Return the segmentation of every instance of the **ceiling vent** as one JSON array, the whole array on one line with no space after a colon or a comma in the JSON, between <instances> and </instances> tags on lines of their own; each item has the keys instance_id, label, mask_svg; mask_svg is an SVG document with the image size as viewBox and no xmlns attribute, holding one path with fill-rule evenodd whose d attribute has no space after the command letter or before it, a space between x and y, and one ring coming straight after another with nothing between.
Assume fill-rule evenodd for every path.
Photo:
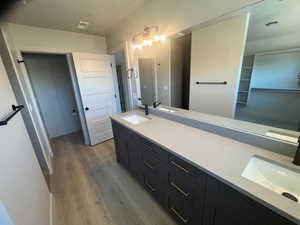
<instances>
[{"instance_id":1,"label":"ceiling vent","mask_svg":"<svg viewBox=\"0 0 300 225\"><path fill-rule=\"evenodd\" d=\"M87 29L90 24L89 22L82 21L81 20L77 26L77 28L83 30Z\"/></svg>"}]
</instances>

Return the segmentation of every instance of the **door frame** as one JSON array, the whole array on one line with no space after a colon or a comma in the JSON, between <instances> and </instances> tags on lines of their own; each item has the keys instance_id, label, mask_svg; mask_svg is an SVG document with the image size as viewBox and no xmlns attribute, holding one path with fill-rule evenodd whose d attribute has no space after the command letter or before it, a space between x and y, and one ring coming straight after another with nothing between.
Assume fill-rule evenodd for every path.
<instances>
[{"instance_id":1,"label":"door frame","mask_svg":"<svg viewBox=\"0 0 300 225\"><path fill-rule=\"evenodd\" d=\"M48 160L47 153L53 158L53 153L49 138L46 129L44 122L42 119L41 113L37 103L37 99L35 97L33 89L29 77L28 72L24 63L19 63L20 73L18 73L19 77L19 82L23 88L22 92L25 97L26 101L26 106L29 110L31 119L38 124L34 124L36 134L39 138L40 144L43 150L43 154L49 169L51 175L53 173L52 162ZM84 136L84 143L88 145L89 143L89 137L84 128L85 126L85 118L83 121L81 110L83 108L78 105L82 102L79 102L76 96L76 79L74 79L74 75L71 70L72 66L72 62L69 55L72 54L68 52L52 51L47 51L39 50L39 51L28 49L19 49L15 51L17 60L23 60L23 53L40 54L47 54L64 55L66 58L68 66L74 92L76 103L77 109L79 113L80 120L82 129ZM37 128L38 125L40 129Z\"/></svg>"},{"instance_id":2,"label":"door frame","mask_svg":"<svg viewBox=\"0 0 300 225\"><path fill-rule=\"evenodd\" d=\"M80 96L78 97L79 90L75 71L73 69L74 66L72 58L71 53L52 52L44 51L40 51L20 50L20 54L23 61L23 54L25 53L36 54L61 55L66 57L67 64L69 72L69 76L70 76L75 98L76 106L77 110L79 114L81 128L83 133L84 140L84 144L89 145L90 143L86 125L85 118L83 112L83 107L81 101ZM50 143L50 138L49 138L47 133L45 124L42 118L41 114L33 89L29 76L28 72L26 68L25 63L22 63L21 66L24 78L26 82L24 86L30 94L32 92L31 101L36 103L32 106L37 113L39 118L40 116L41 120L42 121L39 121L40 126L43 127L44 132L46 132L47 141L49 144L50 149L52 157L53 157L53 152ZM39 133L37 130L35 132Z\"/></svg>"},{"instance_id":3,"label":"door frame","mask_svg":"<svg viewBox=\"0 0 300 225\"><path fill-rule=\"evenodd\" d=\"M53 174L52 164L51 160L53 157L53 153L49 138L42 118L34 93L26 68L24 63L22 63L23 59L22 53L35 53L48 54L48 52L24 50L19 49L15 51L15 55L16 59L14 57L13 60L18 60L22 62L14 65L20 65L16 69L18 77L18 81L22 89L22 93L25 98L26 102L26 106L28 109L32 121L34 126L35 132L38 137L43 154L49 170L50 174ZM47 156L49 153L50 157L50 160L48 156ZM51 54L56 54L55 52ZM61 53L56 53L59 54Z\"/></svg>"}]
</instances>

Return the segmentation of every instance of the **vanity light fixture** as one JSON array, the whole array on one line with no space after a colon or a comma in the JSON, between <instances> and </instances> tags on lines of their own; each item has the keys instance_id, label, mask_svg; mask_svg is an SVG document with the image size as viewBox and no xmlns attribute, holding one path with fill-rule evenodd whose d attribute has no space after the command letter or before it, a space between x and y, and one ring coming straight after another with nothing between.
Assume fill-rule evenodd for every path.
<instances>
[{"instance_id":1,"label":"vanity light fixture","mask_svg":"<svg viewBox=\"0 0 300 225\"><path fill-rule=\"evenodd\" d=\"M166 35L161 35L159 32L159 27L157 26L154 26L150 27L145 27L143 32L138 33L133 36L132 41L133 45L132 46L133 49L140 49L140 50L144 47L151 47L153 44L158 42L163 43L166 41Z\"/></svg>"}]
</instances>

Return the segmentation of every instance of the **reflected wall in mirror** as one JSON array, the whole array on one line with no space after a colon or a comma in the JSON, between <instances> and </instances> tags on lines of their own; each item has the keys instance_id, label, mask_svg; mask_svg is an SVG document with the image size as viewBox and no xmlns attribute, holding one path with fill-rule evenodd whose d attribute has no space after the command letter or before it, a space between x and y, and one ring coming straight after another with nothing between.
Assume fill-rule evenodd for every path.
<instances>
[{"instance_id":1,"label":"reflected wall in mirror","mask_svg":"<svg viewBox=\"0 0 300 225\"><path fill-rule=\"evenodd\" d=\"M300 2L296 0L267 0L253 6L208 22L169 36L166 42L155 44L135 50L138 57L140 86L142 103L150 104L155 101L159 101L164 105L240 120L296 131L300 130L300 84L299 80L300 66ZM145 83L149 83L149 87Z\"/></svg>"},{"instance_id":2,"label":"reflected wall in mirror","mask_svg":"<svg viewBox=\"0 0 300 225\"><path fill-rule=\"evenodd\" d=\"M276 1L268 0L252 8L247 39L244 59L242 68L235 119L248 121L291 130L299 131L300 117L300 85L297 76L300 70L300 33L299 29L300 25L300 4L298 0Z\"/></svg>"}]
</instances>

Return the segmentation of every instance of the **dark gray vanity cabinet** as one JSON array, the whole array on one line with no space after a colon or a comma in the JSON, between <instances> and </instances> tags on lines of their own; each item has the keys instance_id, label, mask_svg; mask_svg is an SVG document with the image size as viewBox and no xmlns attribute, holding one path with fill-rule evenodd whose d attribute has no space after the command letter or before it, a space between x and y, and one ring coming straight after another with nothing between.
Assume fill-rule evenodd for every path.
<instances>
[{"instance_id":1,"label":"dark gray vanity cabinet","mask_svg":"<svg viewBox=\"0 0 300 225\"><path fill-rule=\"evenodd\" d=\"M167 207L171 214L182 224L196 224L201 225L204 202L205 189L206 179L205 174L198 170L188 163L169 153L168 162L168 203Z\"/></svg>"},{"instance_id":2,"label":"dark gray vanity cabinet","mask_svg":"<svg viewBox=\"0 0 300 225\"><path fill-rule=\"evenodd\" d=\"M117 161L130 171L132 175L136 177L140 184L165 208L169 211L180 224L193 225L201 225L204 202L205 186L205 174L195 168L188 163L169 153L165 150L141 136L112 120L112 124L115 142Z\"/></svg>"},{"instance_id":3,"label":"dark gray vanity cabinet","mask_svg":"<svg viewBox=\"0 0 300 225\"><path fill-rule=\"evenodd\" d=\"M203 225L271 225L296 225L294 223L277 214L271 210L244 194L243 194L227 185L221 182L210 176L207 176L206 200L203 221Z\"/></svg>"},{"instance_id":4,"label":"dark gray vanity cabinet","mask_svg":"<svg viewBox=\"0 0 300 225\"><path fill-rule=\"evenodd\" d=\"M182 225L296 225L242 193L232 188L226 184L205 173L184 160L168 152L152 142L115 121L112 119L112 124L117 157L117 161L130 171L139 182L154 198L158 200L165 209Z\"/></svg>"}]
</instances>

